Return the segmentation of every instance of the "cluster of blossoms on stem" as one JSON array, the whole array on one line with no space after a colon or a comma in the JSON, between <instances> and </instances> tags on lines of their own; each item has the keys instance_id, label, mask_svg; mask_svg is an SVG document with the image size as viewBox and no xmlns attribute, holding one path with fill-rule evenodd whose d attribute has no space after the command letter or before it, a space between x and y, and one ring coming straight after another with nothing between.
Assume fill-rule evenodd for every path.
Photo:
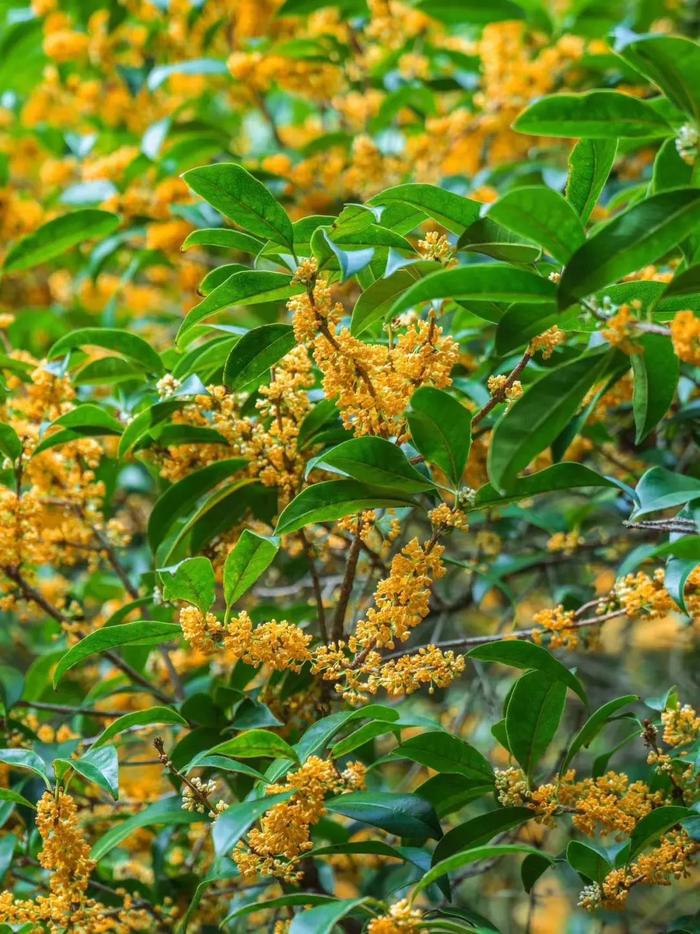
<instances>
[{"instance_id":1,"label":"cluster of blossoms on stem","mask_svg":"<svg viewBox=\"0 0 700 934\"><path fill-rule=\"evenodd\" d=\"M361 762L351 762L339 773L332 761L311 755L298 770L289 772L283 784L269 784L266 790L269 795L292 792L289 799L273 806L261 819L258 826L249 831L244 842L239 842L232 855L244 880L253 881L262 876L272 876L287 882L299 882L303 875L298 863L312 847L311 829L326 813L324 802L326 796L364 789L365 767Z\"/></svg>"},{"instance_id":2,"label":"cluster of blossoms on stem","mask_svg":"<svg viewBox=\"0 0 700 934\"><path fill-rule=\"evenodd\" d=\"M0 922L13 925L31 924L38 930L47 930L54 934L69 929L77 934L98 934L102 932L125 934L130 931L150 931L153 920L143 909L134 907L133 897L121 889L116 892L122 899L122 906L115 912L88 896L87 891L95 863L90 857L90 848L79 825L76 803L72 797L61 790L55 792L46 791L37 804L36 824L43 843L38 859L41 866L49 872L48 893L31 900L16 899L9 890L0 894Z\"/></svg>"},{"instance_id":3,"label":"cluster of blossoms on stem","mask_svg":"<svg viewBox=\"0 0 700 934\"><path fill-rule=\"evenodd\" d=\"M558 532L553 534L546 543L547 550L551 553L562 553L568 556L573 554L585 541L578 531L575 530L570 532Z\"/></svg>"},{"instance_id":4,"label":"cluster of blossoms on stem","mask_svg":"<svg viewBox=\"0 0 700 934\"><path fill-rule=\"evenodd\" d=\"M688 310L677 312L670 324L671 336L675 352L681 360L693 366L700 366L700 317L695 312Z\"/></svg>"},{"instance_id":5,"label":"cluster of blossoms on stem","mask_svg":"<svg viewBox=\"0 0 700 934\"><path fill-rule=\"evenodd\" d=\"M402 899L389 906L388 914L377 917L371 920L367 928L368 934L416 934L423 928L423 916L421 911L413 907L407 899Z\"/></svg>"},{"instance_id":6,"label":"cluster of blossoms on stem","mask_svg":"<svg viewBox=\"0 0 700 934\"><path fill-rule=\"evenodd\" d=\"M573 650L578 647L580 639L578 630L574 627L575 617L574 611L567 610L560 604L550 609L545 609L534 614L533 622L542 629L532 631L532 641L538 644L542 643L544 634L548 634L548 646L553 649L562 648Z\"/></svg>"},{"instance_id":7,"label":"cluster of blossoms on stem","mask_svg":"<svg viewBox=\"0 0 700 934\"><path fill-rule=\"evenodd\" d=\"M541 351L543 359L549 359L556 348L566 340L566 334L556 325L554 325L531 340L528 346L528 353L532 356Z\"/></svg>"},{"instance_id":8,"label":"cluster of blossoms on stem","mask_svg":"<svg viewBox=\"0 0 700 934\"><path fill-rule=\"evenodd\" d=\"M431 385L441 389L451 383L450 373L459 356L459 347L452 337L443 334L433 315L426 321L419 321L397 336L392 344L365 343L351 335L349 329L338 326L344 308L333 300L331 288L323 277L318 277L316 260L305 260L296 272L296 280L305 284L306 291L288 301L297 342L312 344L314 361L322 373L325 398L336 399L344 426L357 436L369 434L401 438L405 433L404 412L412 393L422 385Z\"/></svg>"}]
</instances>

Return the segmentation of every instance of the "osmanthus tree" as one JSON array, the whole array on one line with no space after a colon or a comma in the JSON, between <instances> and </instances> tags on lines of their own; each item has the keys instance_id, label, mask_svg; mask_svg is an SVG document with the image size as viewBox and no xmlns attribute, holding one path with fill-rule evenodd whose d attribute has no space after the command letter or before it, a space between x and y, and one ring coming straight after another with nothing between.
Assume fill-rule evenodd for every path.
<instances>
[{"instance_id":1,"label":"osmanthus tree","mask_svg":"<svg viewBox=\"0 0 700 934\"><path fill-rule=\"evenodd\" d=\"M700 47L682 36L623 32L607 62L635 86L544 96L521 111L514 125L522 146L484 203L452 185L398 182L332 213L298 216L241 162L214 162L187 170L183 181L221 226L197 226L182 245L203 263L228 251L199 286L203 297L164 345L104 322L64 330L40 364L21 348L3 353L0 562L4 617L17 645L0 671L4 740L0 756L0 870L6 873L0 920L10 931L145 931L436 932L534 930L543 891L563 894L577 930L595 930L622 911L626 927L695 931L691 870L698 830L698 716L691 705L690 656L700 612L697 427L700 362L700 196L697 143L700 108ZM4 261L9 274L40 267L89 237L110 238L119 223L111 212L85 207L49 221L11 246Z\"/></svg>"}]
</instances>

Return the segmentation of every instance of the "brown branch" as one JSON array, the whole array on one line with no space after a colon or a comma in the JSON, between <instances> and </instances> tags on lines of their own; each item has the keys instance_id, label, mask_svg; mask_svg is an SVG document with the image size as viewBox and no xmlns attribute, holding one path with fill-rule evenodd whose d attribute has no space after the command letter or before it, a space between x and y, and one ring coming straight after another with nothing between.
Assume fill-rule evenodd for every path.
<instances>
[{"instance_id":1,"label":"brown branch","mask_svg":"<svg viewBox=\"0 0 700 934\"><path fill-rule=\"evenodd\" d=\"M532 357L528 349L507 377L506 381L501 389L493 395L491 399L472 417L472 425L476 425L498 405L506 399L506 392L520 376Z\"/></svg>"},{"instance_id":2,"label":"brown branch","mask_svg":"<svg viewBox=\"0 0 700 934\"><path fill-rule=\"evenodd\" d=\"M93 708L87 708L33 701L20 700L14 705L20 707L27 708L56 713L71 715L82 715L110 719L115 719L124 715L125 711L116 711L100 710Z\"/></svg>"},{"instance_id":3,"label":"brown branch","mask_svg":"<svg viewBox=\"0 0 700 934\"><path fill-rule=\"evenodd\" d=\"M216 808L210 801L205 792L196 785L185 775L176 768L167 754L164 747L164 743L161 737L156 737L153 741L153 745L158 753L159 761L187 787L198 802L207 809L207 814L216 813Z\"/></svg>"},{"instance_id":4,"label":"brown branch","mask_svg":"<svg viewBox=\"0 0 700 934\"><path fill-rule=\"evenodd\" d=\"M359 555L362 542L359 532L360 518L358 518L358 529L349 551L345 573L340 592L333 624L332 640L337 643L343 638L345 618L348 604L351 594L356 572Z\"/></svg>"}]
</instances>

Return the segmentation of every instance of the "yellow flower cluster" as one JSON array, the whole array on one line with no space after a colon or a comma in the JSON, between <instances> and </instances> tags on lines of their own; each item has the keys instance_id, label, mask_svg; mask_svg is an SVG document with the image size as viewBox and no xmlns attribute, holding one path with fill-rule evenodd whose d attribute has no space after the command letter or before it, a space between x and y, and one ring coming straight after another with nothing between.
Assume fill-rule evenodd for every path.
<instances>
[{"instance_id":1,"label":"yellow flower cluster","mask_svg":"<svg viewBox=\"0 0 700 934\"><path fill-rule=\"evenodd\" d=\"M631 834L639 820L664 801L664 794L659 791L652 791L644 781L631 782L627 774L610 771L596 779L591 778L576 782L573 770L564 775L558 787L558 800L561 805L575 809L572 819L575 827L588 836L593 837L598 832L604 835L613 834L618 840Z\"/></svg>"},{"instance_id":2,"label":"yellow flower cluster","mask_svg":"<svg viewBox=\"0 0 700 934\"><path fill-rule=\"evenodd\" d=\"M532 356L541 350L543 359L549 359L556 348L558 346L566 340L566 334L556 325L554 325L546 331L532 339L528 347L528 353Z\"/></svg>"},{"instance_id":3,"label":"yellow flower cluster","mask_svg":"<svg viewBox=\"0 0 700 934\"><path fill-rule=\"evenodd\" d=\"M613 870L599 883L584 887L578 901L579 906L587 910L594 910L601 907L618 912L624 908L631 889L637 885L670 885L673 879L681 879L689 876L694 855L698 852L698 844L683 830L669 832L662 837L659 845L640 856L628 866Z\"/></svg>"},{"instance_id":4,"label":"yellow flower cluster","mask_svg":"<svg viewBox=\"0 0 700 934\"><path fill-rule=\"evenodd\" d=\"M700 717L691 705L676 703L675 706L665 709L661 714L661 720L664 728L663 735L663 741L669 746L675 747L686 745L695 741L700 733Z\"/></svg>"},{"instance_id":5,"label":"yellow flower cluster","mask_svg":"<svg viewBox=\"0 0 700 934\"><path fill-rule=\"evenodd\" d=\"M627 575L616 582L612 596L621 608L632 618L643 615L648 618L654 619L662 617L676 608L674 603L664 586L664 569L658 568L651 577L643 572Z\"/></svg>"},{"instance_id":6,"label":"yellow flower cluster","mask_svg":"<svg viewBox=\"0 0 700 934\"><path fill-rule=\"evenodd\" d=\"M407 899L401 899L389 907L388 914L380 916L371 920L367 928L368 934L416 934L422 929L423 916L421 911L413 907Z\"/></svg>"},{"instance_id":7,"label":"yellow flower cluster","mask_svg":"<svg viewBox=\"0 0 700 934\"><path fill-rule=\"evenodd\" d=\"M365 343L352 336L347 328L337 328L343 310L342 305L333 302L331 289L324 278L316 276L316 266L308 261L297 272L297 280L306 284L305 292L288 300L288 308L292 314L295 336L299 342L313 342L313 354L315 362L323 374L323 387L326 398L336 399L344 425L358 435L372 434L384 436L401 435L404 430L403 414L413 392L422 385L430 384L439 388L449 385L451 371L459 356L459 345L449 336L444 336L432 315L427 322L421 321L400 334L392 346Z\"/></svg>"},{"instance_id":8,"label":"yellow flower cluster","mask_svg":"<svg viewBox=\"0 0 700 934\"><path fill-rule=\"evenodd\" d=\"M585 542L584 538L575 530L570 532L557 532L552 535L547 542L547 550L551 553L562 553L567 556L574 554L577 549Z\"/></svg>"},{"instance_id":9,"label":"yellow flower cluster","mask_svg":"<svg viewBox=\"0 0 700 934\"><path fill-rule=\"evenodd\" d=\"M261 876L272 876L287 882L299 882L304 874L298 863L312 847L311 829L326 812L324 802L325 796L363 789L365 777L365 767L359 762L351 762L341 774L331 761L311 755L300 768L288 774L284 784L270 784L266 790L269 795L292 792L290 799L275 805L261 818L259 826L248 832L245 843L241 841L236 847L232 855L245 881L255 881Z\"/></svg>"},{"instance_id":10,"label":"yellow flower cluster","mask_svg":"<svg viewBox=\"0 0 700 934\"><path fill-rule=\"evenodd\" d=\"M579 642L579 633L573 625L576 617L573 611L565 610L561 604L551 609L545 609L534 614L533 620L536 625L542 627L541 631L536 629L532 634L532 641L538 644L542 644L542 639L544 632L549 634L548 644L550 648L565 648L571 650L577 649Z\"/></svg>"},{"instance_id":11,"label":"yellow flower cluster","mask_svg":"<svg viewBox=\"0 0 700 934\"><path fill-rule=\"evenodd\" d=\"M445 235L433 230L426 233L424 238L418 242L418 250L422 258L428 260L435 260L449 266L454 258L454 251Z\"/></svg>"},{"instance_id":12,"label":"yellow flower cluster","mask_svg":"<svg viewBox=\"0 0 700 934\"><path fill-rule=\"evenodd\" d=\"M509 382L508 376L501 374L490 376L487 381L487 388L492 397L502 401L507 401L510 407L523 393L523 388L521 382L516 380Z\"/></svg>"},{"instance_id":13,"label":"yellow flower cluster","mask_svg":"<svg viewBox=\"0 0 700 934\"><path fill-rule=\"evenodd\" d=\"M76 934L96 934L109 931L125 934L129 931L149 931L152 920L144 910L133 908L133 899L122 890L123 905L116 912L88 897L87 892L90 876L95 864L90 858L90 848L79 825L76 803L70 795L58 790L54 792L46 791L37 805L36 824L43 843L38 859L41 866L50 873L48 885L49 893L32 900L15 899L10 891L0 892L0 922L15 925L37 925L35 929L56 932L69 929Z\"/></svg>"},{"instance_id":14,"label":"yellow flower cluster","mask_svg":"<svg viewBox=\"0 0 700 934\"><path fill-rule=\"evenodd\" d=\"M255 667L265 665L273 670L283 671L288 670L299 671L302 664L310 659L309 647L312 637L290 622L273 620L254 627L248 614L244 610L224 624L212 613L202 613L196 606L186 605L180 609L179 618L184 637L195 650L207 655L225 652Z\"/></svg>"},{"instance_id":15,"label":"yellow flower cluster","mask_svg":"<svg viewBox=\"0 0 700 934\"><path fill-rule=\"evenodd\" d=\"M606 327L602 330L602 334L610 344L628 355L639 353L641 349L639 344L634 343L633 337L636 321L633 315L633 310L638 311L634 302L630 304L622 303L616 313L606 321Z\"/></svg>"},{"instance_id":16,"label":"yellow flower cluster","mask_svg":"<svg viewBox=\"0 0 700 934\"><path fill-rule=\"evenodd\" d=\"M686 310L678 312L670 323L671 336L675 352L681 360L693 366L700 366L700 318L694 311Z\"/></svg>"},{"instance_id":17,"label":"yellow flower cluster","mask_svg":"<svg viewBox=\"0 0 700 934\"><path fill-rule=\"evenodd\" d=\"M468 529L468 518L465 512L457 508L451 508L446 503L442 503L427 514L432 526L437 530L441 530L449 528L453 528L464 530Z\"/></svg>"}]
</instances>

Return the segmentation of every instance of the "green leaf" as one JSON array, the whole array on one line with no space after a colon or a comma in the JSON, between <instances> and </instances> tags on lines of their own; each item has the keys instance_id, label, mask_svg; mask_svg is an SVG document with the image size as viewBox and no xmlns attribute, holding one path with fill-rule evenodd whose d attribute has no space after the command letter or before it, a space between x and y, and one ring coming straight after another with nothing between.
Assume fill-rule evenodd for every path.
<instances>
[{"instance_id":1,"label":"green leaf","mask_svg":"<svg viewBox=\"0 0 700 934\"><path fill-rule=\"evenodd\" d=\"M93 783L109 793L115 801L119 797L118 774L118 759L116 749L112 746L102 746L98 749L92 748L84 755L78 759L54 759L54 769L58 763L66 770L71 768L89 782Z\"/></svg>"},{"instance_id":2,"label":"green leaf","mask_svg":"<svg viewBox=\"0 0 700 934\"><path fill-rule=\"evenodd\" d=\"M635 490L639 503L633 514L633 519L649 513L666 509L685 504L700 497L700 480L693 477L675 473L662 467L653 467L642 476Z\"/></svg>"},{"instance_id":3,"label":"green leaf","mask_svg":"<svg viewBox=\"0 0 700 934\"><path fill-rule=\"evenodd\" d=\"M326 800L326 806L329 811L380 828L398 836L424 839L426 837L439 838L442 833L438 819L432 807L426 800L415 794L401 794L386 792L369 791L345 794Z\"/></svg>"},{"instance_id":4,"label":"green leaf","mask_svg":"<svg viewBox=\"0 0 700 934\"><path fill-rule=\"evenodd\" d=\"M9 273L28 269L53 259L80 243L93 239L106 237L115 230L119 223L119 218L115 215L105 211L93 209L85 209L69 213L56 218L44 224L34 232L24 237L11 248L6 255L3 267L4 271Z\"/></svg>"},{"instance_id":5,"label":"green leaf","mask_svg":"<svg viewBox=\"0 0 700 934\"><path fill-rule=\"evenodd\" d=\"M439 841L433 853L432 864L436 864L458 852L485 844L495 836L515 828L534 817L533 811L523 807L504 807L474 817L452 829Z\"/></svg>"},{"instance_id":6,"label":"green leaf","mask_svg":"<svg viewBox=\"0 0 700 934\"><path fill-rule=\"evenodd\" d=\"M140 710L125 714L108 725L95 741L91 748L95 749L103 745L115 736L133 727L140 726L149 726L154 724L167 725L174 724L187 726L187 722L178 712L171 708L162 706L155 706L144 710Z\"/></svg>"},{"instance_id":7,"label":"green leaf","mask_svg":"<svg viewBox=\"0 0 700 934\"><path fill-rule=\"evenodd\" d=\"M542 853L538 852L526 856L521 866L521 877L523 886L526 892L530 893L539 879L543 874L552 864L551 859Z\"/></svg>"},{"instance_id":8,"label":"green leaf","mask_svg":"<svg viewBox=\"0 0 700 934\"><path fill-rule=\"evenodd\" d=\"M639 853L658 840L658 838L686 818L697 816L696 812L689 808L678 806L662 806L651 811L638 822L630 838L630 847L628 862L633 861Z\"/></svg>"},{"instance_id":9,"label":"green leaf","mask_svg":"<svg viewBox=\"0 0 700 934\"><path fill-rule=\"evenodd\" d=\"M223 920L222 926L235 919L264 910L273 910L290 906L302 905L301 906L330 904L336 901L334 896L303 892L295 892L275 898L266 898L262 901L238 906Z\"/></svg>"},{"instance_id":10,"label":"green leaf","mask_svg":"<svg viewBox=\"0 0 700 934\"><path fill-rule=\"evenodd\" d=\"M631 359L634 380L633 385L633 411L636 430L635 444L640 444L657 425L669 409L675 396L680 370L679 360L675 353L670 337L647 332L634 340L641 348L641 352L632 354Z\"/></svg>"},{"instance_id":11,"label":"green leaf","mask_svg":"<svg viewBox=\"0 0 700 934\"><path fill-rule=\"evenodd\" d=\"M609 860L591 845L578 841L570 841L566 850L566 858L573 869L586 879L592 882L601 883L613 867Z\"/></svg>"},{"instance_id":12,"label":"green leaf","mask_svg":"<svg viewBox=\"0 0 700 934\"><path fill-rule=\"evenodd\" d=\"M596 710L586 721L574 737L561 764L560 773L564 772L571 761L581 748L587 747L600 732L613 715L622 708L639 700L639 696L631 694L611 700Z\"/></svg>"},{"instance_id":13,"label":"green leaf","mask_svg":"<svg viewBox=\"0 0 700 934\"><path fill-rule=\"evenodd\" d=\"M617 139L582 139L571 150L568 166L569 170L566 189L566 197L578 214L583 224L587 222L604 188L614 162L617 150Z\"/></svg>"},{"instance_id":14,"label":"green leaf","mask_svg":"<svg viewBox=\"0 0 700 934\"><path fill-rule=\"evenodd\" d=\"M168 601L183 600L197 607L206 615L216 599L216 581L214 571L210 559L202 556L198 556L186 559L171 567L161 568L157 572L163 588L163 597Z\"/></svg>"},{"instance_id":15,"label":"green leaf","mask_svg":"<svg viewBox=\"0 0 700 934\"><path fill-rule=\"evenodd\" d=\"M672 296L695 295L700 294L700 263L697 263L676 274L672 280L667 285L659 301Z\"/></svg>"},{"instance_id":16,"label":"green leaf","mask_svg":"<svg viewBox=\"0 0 700 934\"><path fill-rule=\"evenodd\" d=\"M151 373L161 374L164 368L159 355L146 340L129 331L116 328L104 328L91 327L71 331L56 341L49 351L47 359L54 359L76 349L86 346L95 346L110 350L126 358Z\"/></svg>"},{"instance_id":17,"label":"green leaf","mask_svg":"<svg viewBox=\"0 0 700 934\"><path fill-rule=\"evenodd\" d=\"M229 855L237 843L257 819L274 806L288 800L293 792L284 792L274 795L269 795L259 799L243 801L232 805L218 817L213 826L212 835L216 855Z\"/></svg>"},{"instance_id":18,"label":"green leaf","mask_svg":"<svg viewBox=\"0 0 700 934\"><path fill-rule=\"evenodd\" d=\"M536 262L541 256L542 250L530 240L499 223L488 215L478 219L465 230L460 237L457 245L459 251L473 252L490 256L508 263L527 265Z\"/></svg>"},{"instance_id":19,"label":"green leaf","mask_svg":"<svg viewBox=\"0 0 700 934\"><path fill-rule=\"evenodd\" d=\"M180 348L187 344L194 326L216 313L231 306L246 306L275 301L285 300L302 290L302 285L293 285L290 276L282 273L263 270L245 270L233 274L209 293L206 298L187 313L177 334L177 343Z\"/></svg>"},{"instance_id":20,"label":"green leaf","mask_svg":"<svg viewBox=\"0 0 700 934\"><path fill-rule=\"evenodd\" d=\"M559 286L559 307L566 307L648 264L652 264L673 249L695 229L700 219L700 189L683 188L661 192L635 204L615 217L601 228L573 254L562 275Z\"/></svg>"},{"instance_id":21,"label":"green leaf","mask_svg":"<svg viewBox=\"0 0 700 934\"><path fill-rule=\"evenodd\" d=\"M365 510L381 508L398 508L415 505L411 499L352 480L335 480L315 484L302 490L283 511L278 519L275 535L289 534L313 523L332 522L348 515L353 515Z\"/></svg>"},{"instance_id":22,"label":"green leaf","mask_svg":"<svg viewBox=\"0 0 700 934\"><path fill-rule=\"evenodd\" d=\"M430 261L419 261L408 266L402 267L385 278L379 278L366 288L358 299L353 310L350 327L351 334L358 338L375 323L384 320L396 298L400 294L417 280L441 268L437 263Z\"/></svg>"},{"instance_id":23,"label":"green leaf","mask_svg":"<svg viewBox=\"0 0 700 934\"><path fill-rule=\"evenodd\" d=\"M562 462L517 479L506 495L499 494L491 484L484 484L477 492L472 509L483 509L558 490L588 487L609 487L615 485L612 481L584 465L573 462Z\"/></svg>"},{"instance_id":24,"label":"green leaf","mask_svg":"<svg viewBox=\"0 0 700 934\"><path fill-rule=\"evenodd\" d=\"M544 186L518 187L508 192L489 208L488 217L518 234L534 241L561 263L566 263L573 252L585 239L582 223L571 205L557 192Z\"/></svg>"},{"instance_id":25,"label":"green leaf","mask_svg":"<svg viewBox=\"0 0 700 934\"><path fill-rule=\"evenodd\" d=\"M567 686L562 680L552 680L541 671L530 671L518 679L510 693L505 718L505 723L509 750L524 770L527 776L531 777L535 768L541 761L558 728L564 710Z\"/></svg>"},{"instance_id":26,"label":"green leaf","mask_svg":"<svg viewBox=\"0 0 700 934\"><path fill-rule=\"evenodd\" d=\"M264 375L296 345L292 325L274 323L260 326L246 333L232 349L225 363L223 382L231 391L240 391Z\"/></svg>"},{"instance_id":27,"label":"green leaf","mask_svg":"<svg viewBox=\"0 0 700 934\"><path fill-rule=\"evenodd\" d=\"M355 909L365 903L365 898L337 900L330 904L320 905L301 912L295 915L289 928L289 934L331 934L338 922L349 914Z\"/></svg>"},{"instance_id":28,"label":"green leaf","mask_svg":"<svg viewBox=\"0 0 700 934\"><path fill-rule=\"evenodd\" d=\"M455 486L460 483L469 453L471 442L471 413L447 392L431 387L422 387L412 394L407 418L414 443L427 462L440 468Z\"/></svg>"},{"instance_id":29,"label":"green leaf","mask_svg":"<svg viewBox=\"0 0 700 934\"><path fill-rule=\"evenodd\" d=\"M47 427L46 431L54 427L64 427L63 431L46 433L32 453L32 458L53 447L84 437L121 435L123 428L122 424L100 406L89 403L83 403L55 420Z\"/></svg>"},{"instance_id":30,"label":"green leaf","mask_svg":"<svg viewBox=\"0 0 700 934\"><path fill-rule=\"evenodd\" d=\"M36 806L20 794L10 789L4 788L0 788L0 801L10 802L13 804L18 804L29 808L35 810Z\"/></svg>"},{"instance_id":31,"label":"green leaf","mask_svg":"<svg viewBox=\"0 0 700 934\"><path fill-rule=\"evenodd\" d=\"M459 738L441 731L423 732L412 737L397 747L395 755L407 758L440 772L462 775L468 779L488 784L493 783L493 768L480 752L472 746Z\"/></svg>"},{"instance_id":32,"label":"green leaf","mask_svg":"<svg viewBox=\"0 0 700 934\"><path fill-rule=\"evenodd\" d=\"M638 71L657 85L674 105L691 117L696 124L700 124L700 48L697 43L679 36L665 35L649 35L633 38L637 41L626 42L626 33L622 42L616 44L616 51Z\"/></svg>"},{"instance_id":33,"label":"green leaf","mask_svg":"<svg viewBox=\"0 0 700 934\"><path fill-rule=\"evenodd\" d=\"M398 446L380 437L367 436L348 440L324 452L309 462L307 473L315 469L323 470L344 475L376 487L385 487L400 493L411 494L422 492L433 488L432 482L413 467Z\"/></svg>"},{"instance_id":34,"label":"green leaf","mask_svg":"<svg viewBox=\"0 0 700 934\"><path fill-rule=\"evenodd\" d=\"M527 270L500 264L475 264L435 272L414 283L393 304L387 313L392 318L423 302L449 298L503 301L541 302L545 299L554 299L556 292L554 284L547 279Z\"/></svg>"},{"instance_id":35,"label":"green leaf","mask_svg":"<svg viewBox=\"0 0 700 934\"><path fill-rule=\"evenodd\" d=\"M533 643L514 640L504 640L475 647L467 653L469 657L480 661L495 662L521 669L539 671L547 675L552 679L563 682L587 704L586 694L582 685L575 675L550 654L547 650Z\"/></svg>"},{"instance_id":36,"label":"green leaf","mask_svg":"<svg viewBox=\"0 0 700 934\"><path fill-rule=\"evenodd\" d=\"M611 90L595 90L581 94L561 93L540 98L526 108L514 122L513 127L518 132L534 135L570 138L596 138L601 139L672 136L673 131L665 119L649 104L637 98Z\"/></svg>"},{"instance_id":37,"label":"green leaf","mask_svg":"<svg viewBox=\"0 0 700 934\"><path fill-rule=\"evenodd\" d=\"M262 241L239 231L227 228L203 228L191 232L184 241L181 248L183 252L194 246L208 246L225 248L255 255L259 252L263 245Z\"/></svg>"},{"instance_id":38,"label":"green leaf","mask_svg":"<svg viewBox=\"0 0 700 934\"><path fill-rule=\"evenodd\" d=\"M685 613L689 615L685 599L685 588L691 573L693 572L700 562L696 558L683 560L679 558L671 558L667 563L665 570L664 585L670 596Z\"/></svg>"},{"instance_id":39,"label":"green leaf","mask_svg":"<svg viewBox=\"0 0 700 934\"><path fill-rule=\"evenodd\" d=\"M55 669L53 679L54 689L66 672L92 655L99 654L128 645L156 645L164 642L171 638L176 638L182 633L179 624L143 620L99 629L89 634L62 656Z\"/></svg>"},{"instance_id":40,"label":"green leaf","mask_svg":"<svg viewBox=\"0 0 700 934\"><path fill-rule=\"evenodd\" d=\"M526 845L495 845L491 846L481 846L454 854L434 865L421 879L414 888L411 897L411 902L423 890L443 876L473 862L485 859L494 859L504 855L533 854L547 858L542 852Z\"/></svg>"},{"instance_id":41,"label":"green leaf","mask_svg":"<svg viewBox=\"0 0 700 934\"><path fill-rule=\"evenodd\" d=\"M240 165L235 163L219 163L193 169L184 173L183 178L189 187L219 211L253 234L285 246L292 252L294 242L292 225L284 210L267 188Z\"/></svg>"},{"instance_id":42,"label":"green leaf","mask_svg":"<svg viewBox=\"0 0 700 934\"><path fill-rule=\"evenodd\" d=\"M293 748L277 734L262 729L251 729L208 750L207 755L222 755L234 758L255 758L259 757L284 758L298 761L297 755Z\"/></svg>"},{"instance_id":43,"label":"green leaf","mask_svg":"<svg viewBox=\"0 0 700 934\"><path fill-rule=\"evenodd\" d=\"M384 190L370 199L369 205L385 205L397 201L415 208L421 213L434 219L451 231L459 234L479 217L482 204L432 185L409 183Z\"/></svg>"},{"instance_id":44,"label":"green leaf","mask_svg":"<svg viewBox=\"0 0 700 934\"><path fill-rule=\"evenodd\" d=\"M19 458L22 452L22 443L13 427L7 424L0 424L0 453L14 462Z\"/></svg>"},{"instance_id":45,"label":"green leaf","mask_svg":"<svg viewBox=\"0 0 700 934\"><path fill-rule=\"evenodd\" d=\"M157 801L123 821L117 824L96 841L91 850L91 858L98 861L137 830L146 827L187 824L204 821L202 815L195 812L185 811L182 807L181 797L177 795Z\"/></svg>"},{"instance_id":46,"label":"green leaf","mask_svg":"<svg viewBox=\"0 0 700 934\"><path fill-rule=\"evenodd\" d=\"M528 388L523 395L503 416L494 429L488 456L488 470L490 481L496 489L508 493L515 483L518 473L529 465L536 456L553 442L575 414L588 391L600 377L602 370L607 364L606 349L598 349L548 371Z\"/></svg>"},{"instance_id":47,"label":"green leaf","mask_svg":"<svg viewBox=\"0 0 700 934\"><path fill-rule=\"evenodd\" d=\"M43 761L37 754L30 750L19 748L6 748L0 750L0 762L8 766L12 769L17 769L30 772L43 780L47 788L51 788L45 765Z\"/></svg>"},{"instance_id":48,"label":"green leaf","mask_svg":"<svg viewBox=\"0 0 700 934\"><path fill-rule=\"evenodd\" d=\"M230 606L243 596L272 563L279 549L279 538L260 535L248 529L244 529L235 546L229 553L225 562L223 574L223 583L226 606Z\"/></svg>"},{"instance_id":49,"label":"green leaf","mask_svg":"<svg viewBox=\"0 0 700 934\"><path fill-rule=\"evenodd\" d=\"M160 424L174 412L178 410L184 403L179 400L170 400L150 405L134 417L125 428L119 443L118 452L118 458L123 458L147 435L152 428Z\"/></svg>"},{"instance_id":50,"label":"green leaf","mask_svg":"<svg viewBox=\"0 0 700 934\"><path fill-rule=\"evenodd\" d=\"M148 524L148 539L151 548L154 552L173 528L178 520L189 513L203 496L214 489L223 481L242 469L248 463L240 457L212 463L192 473L170 486L159 498L152 509Z\"/></svg>"}]
</instances>

